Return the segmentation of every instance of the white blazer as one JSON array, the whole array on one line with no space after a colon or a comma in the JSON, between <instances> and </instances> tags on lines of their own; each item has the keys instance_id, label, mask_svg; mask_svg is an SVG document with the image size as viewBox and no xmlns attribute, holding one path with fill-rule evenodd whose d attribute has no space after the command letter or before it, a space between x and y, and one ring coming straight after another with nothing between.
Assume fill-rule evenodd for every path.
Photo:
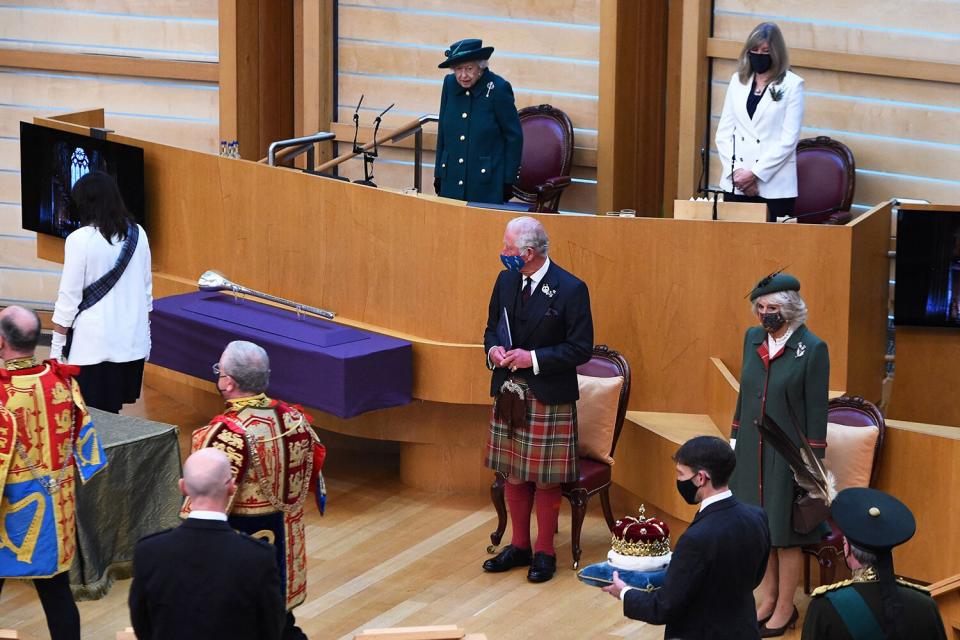
<instances>
[{"instance_id":1,"label":"white blazer","mask_svg":"<svg viewBox=\"0 0 960 640\"><path fill-rule=\"evenodd\" d=\"M800 135L804 109L803 78L788 70L782 82L769 85L760 100L752 120L747 113L747 101L753 82L752 74L745 85L741 83L736 72L730 79L715 140L721 166L720 188L728 192L733 191L732 174L736 168L750 169L757 177L759 195L766 199L797 197L796 148ZM773 99L773 92L783 93L778 101Z\"/></svg>"},{"instance_id":2,"label":"white blazer","mask_svg":"<svg viewBox=\"0 0 960 640\"><path fill-rule=\"evenodd\" d=\"M138 227L140 233L137 246L127 267L113 288L98 302L77 316L83 289L104 275L115 265L122 248L122 242L108 243L95 226L84 226L70 233L65 241L64 261L58 295L53 316L53 322L74 329L74 338L68 360L69 364L90 365L106 362L124 363L146 358L150 350L149 314L152 309L152 288L151 255L148 239L142 227Z\"/></svg>"}]
</instances>

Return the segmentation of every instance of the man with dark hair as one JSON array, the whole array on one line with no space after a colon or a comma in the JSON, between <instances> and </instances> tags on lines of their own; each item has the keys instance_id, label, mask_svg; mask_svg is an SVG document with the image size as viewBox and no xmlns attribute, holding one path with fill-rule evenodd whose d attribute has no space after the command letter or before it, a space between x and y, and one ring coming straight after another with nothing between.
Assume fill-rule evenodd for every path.
<instances>
[{"instance_id":1,"label":"man with dark hair","mask_svg":"<svg viewBox=\"0 0 960 640\"><path fill-rule=\"evenodd\" d=\"M0 312L0 353L4 366L0 373L0 529L0 588L5 578L32 579L41 601L52 640L80 640L80 617L70 589L68 572L76 550L76 523L75 500L76 477L85 482L107 465L103 449L74 378L79 368L52 361L38 362L34 354L40 331L40 321L35 312L18 306L11 306Z\"/></svg>"},{"instance_id":2,"label":"man with dark hair","mask_svg":"<svg viewBox=\"0 0 960 640\"><path fill-rule=\"evenodd\" d=\"M910 508L894 497L873 488L847 488L838 494L831 505L831 515L844 534L844 555L853 578L816 589L807 611L802 636L803 640L848 640L860 638L921 638L933 640L946 640L945 628L936 603L927 588L895 577L891 549L909 540L916 532L916 522Z\"/></svg>"},{"instance_id":3,"label":"man with dark hair","mask_svg":"<svg viewBox=\"0 0 960 640\"><path fill-rule=\"evenodd\" d=\"M614 571L613 583L602 590L624 601L624 616L654 624L666 625L665 637L695 640L700 638L746 640L760 637L752 592L763 578L770 548L770 536L764 512L760 508L738 502L732 495L726 484L736 464L735 456L727 441L711 436L700 436L687 441L675 454L678 493L690 504L701 503L696 517L677 543L662 588L650 592L628 587Z\"/></svg>"}]
</instances>

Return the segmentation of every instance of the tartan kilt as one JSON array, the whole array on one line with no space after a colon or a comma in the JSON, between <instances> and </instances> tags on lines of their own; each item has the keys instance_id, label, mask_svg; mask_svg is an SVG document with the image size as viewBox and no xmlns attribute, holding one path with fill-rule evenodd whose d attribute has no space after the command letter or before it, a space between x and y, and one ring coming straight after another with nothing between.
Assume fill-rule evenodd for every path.
<instances>
[{"instance_id":1,"label":"tartan kilt","mask_svg":"<svg viewBox=\"0 0 960 640\"><path fill-rule=\"evenodd\" d=\"M512 429L507 421L497 415L495 401L491 411L491 419L485 458L485 466L512 478L546 484L571 482L578 479L577 436L577 420L576 403L546 404L536 399L524 380L512 377L525 391L526 417L523 427Z\"/></svg>"}]
</instances>

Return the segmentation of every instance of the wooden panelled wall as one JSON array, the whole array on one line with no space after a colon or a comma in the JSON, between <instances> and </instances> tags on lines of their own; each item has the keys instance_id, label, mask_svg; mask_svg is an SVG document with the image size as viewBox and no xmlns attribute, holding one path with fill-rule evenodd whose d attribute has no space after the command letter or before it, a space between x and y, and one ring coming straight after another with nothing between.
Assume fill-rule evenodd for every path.
<instances>
[{"instance_id":1,"label":"wooden panelled wall","mask_svg":"<svg viewBox=\"0 0 960 640\"><path fill-rule=\"evenodd\" d=\"M440 87L447 71L436 68L449 44L464 37L478 37L495 49L489 68L512 82L518 108L549 103L569 114L575 129L574 182L561 199L561 210L595 213L597 206L597 151L599 86L600 0L556 0L552 1L476 0L453 3L437 0L352 0L339 2L338 27L338 122L351 124L353 112L362 94L361 125L372 125L374 117L391 103L397 103L382 123L384 128L439 110ZM413 186L413 152L406 149L383 149L374 169L377 184L400 188ZM432 193L433 152L424 152L423 188ZM351 160L340 173L354 179L363 175L362 160ZM344 131L341 139L352 139L352 131ZM434 124L427 131L435 132Z\"/></svg>"},{"instance_id":2,"label":"wooden panelled wall","mask_svg":"<svg viewBox=\"0 0 960 640\"><path fill-rule=\"evenodd\" d=\"M203 151L216 151L218 140L218 90L217 83L218 31L217 0L20 0L4 2L0 9L0 229L0 305L18 301L39 309L49 309L56 297L60 265L35 258L36 235L21 229L19 123L43 116L101 107L106 110L106 126L136 137Z\"/></svg>"},{"instance_id":3,"label":"wooden panelled wall","mask_svg":"<svg viewBox=\"0 0 960 640\"><path fill-rule=\"evenodd\" d=\"M893 197L925 199L935 203L960 203L960 38L960 13L955 2L948 0L879 0L868 5L854 0L785 1L781 0L716 0L714 7L714 29L708 52L713 58L712 73L710 144L713 149L710 180L716 185L719 173L713 138L728 83L743 41L758 22L774 21L781 27L791 54L795 72L805 78L805 107L803 137L826 135L839 140L852 149L857 165L855 212L862 212L876 203Z\"/></svg>"}]
</instances>

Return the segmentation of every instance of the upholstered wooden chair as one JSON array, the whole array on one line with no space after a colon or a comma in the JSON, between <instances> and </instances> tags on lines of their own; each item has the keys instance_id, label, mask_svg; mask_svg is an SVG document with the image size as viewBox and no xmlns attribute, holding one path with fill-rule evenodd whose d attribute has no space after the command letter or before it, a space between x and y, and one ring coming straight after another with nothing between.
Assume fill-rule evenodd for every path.
<instances>
[{"instance_id":1,"label":"upholstered wooden chair","mask_svg":"<svg viewBox=\"0 0 960 640\"><path fill-rule=\"evenodd\" d=\"M514 188L514 197L530 205L530 212L557 212L562 191L571 183L570 175L574 145L573 126L568 116L562 111L547 104L523 108L518 112L523 132L523 146L519 182Z\"/></svg>"},{"instance_id":2,"label":"upholstered wooden chair","mask_svg":"<svg viewBox=\"0 0 960 640\"><path fill-rule=\"evenodd\" d=\"M828 411L828 427L825 466L835 475L837 492L850 487L872 485L876 478L880 464L885 432L885 422L880 410L872 403L860 397L843 396L830 401ZM820 584L829 584L835 580L837 565L843 565L843 535L833 520L829 519L830 532L817 543L804 546L804 593L810 593L810 558L816 558L820 568Z\"/></svg>"},{"instance_id":3,"label":"upholstered wooden chair","mask_svg":"<svg viewBox=\"0 0 960 640\"><path fill-rule=\"evenodd\" d=\"M846 224L852 217L850 213L855 187L855 161L851 150L844 144L826 136L799 140L797 147L797 181L798 193L794 213L799 223L818 224Z\"/></svg>"},{"instance_id":4,"label":"upholstered wooden chair","mask_svg":"<svg viewBox=\"0 0 960 640\"><path fill-rule=\"evenodd\" d=\"M562 493L570 502L572 515L571 536L573 567L578 567L581 554L580 535L590 497L599 493L604 516L611 533L615 524L609 500L609 489L612 477L611 466L617 442L621 432L630 395L631 375L629 364L623 356L604 345L595 345L591 360L577 368L581 397L577 404L578 416L578 457L579 477L577 481L562 484ZM497 472L491 488L491 499L498 515L497 530L490 535L491 543L488 552L495 552L505 531L507 523L507 511L504 494L505 478Z\"/></svg>"}]
</instances>

